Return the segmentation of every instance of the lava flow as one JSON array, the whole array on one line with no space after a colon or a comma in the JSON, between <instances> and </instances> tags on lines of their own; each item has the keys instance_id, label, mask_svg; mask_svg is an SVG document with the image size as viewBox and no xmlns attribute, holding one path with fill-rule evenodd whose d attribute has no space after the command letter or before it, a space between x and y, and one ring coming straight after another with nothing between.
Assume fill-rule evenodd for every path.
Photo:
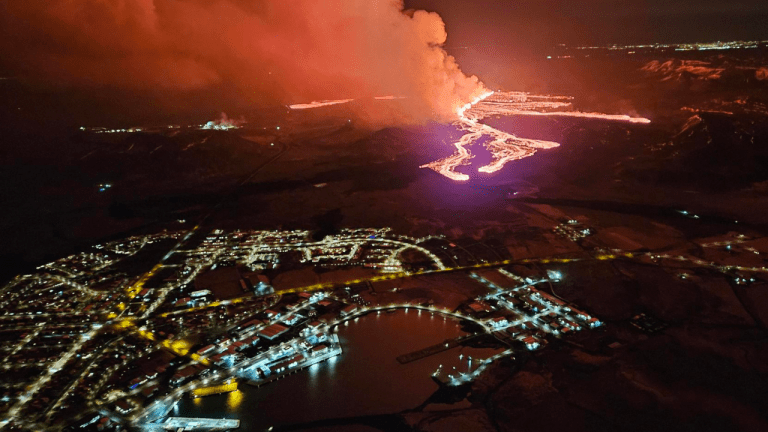
<instances>
[{"instance_id":1,"label":"lava flow","mask_svg":"<svg viewBox=\"0 0 768 432\"><path fill-rule=\"evenodd\" d=\"M468 131L454 145L457 151L453 155L428 164L422 165L421 168L429 168L453 180L460 181L469 181L469 175L454 171L457 167L469 164L473 157L468 148L484 137L492 138L483 145L492 153L492 162L479 168L478 172L491 173L501 170L506 163L533 155L539 149L547 149L560 146L555 142L522 138L481 123L482 119L493 115L564 116L636 123L650 123L650 119L636 118L624 115L613 115L572 111L555 111L571 107L571 98L562 96L532 96L526 93L516 92L488 92L456 110L459 120L455 123L461 130Z\"/></svg>"},{"instance_id":2,"label":"lava flow","mask_svg":"<svg viewBox=\"0 0 768 432\"><path fill-rule=\"evenodd\" d=\"M334 100L314 101L310 103L293 104L288 106L289 108L294 110L309 109L340 104L344 104L352 101L355 99L342 99L340 100Z\"/></svg>"}]
</instances>

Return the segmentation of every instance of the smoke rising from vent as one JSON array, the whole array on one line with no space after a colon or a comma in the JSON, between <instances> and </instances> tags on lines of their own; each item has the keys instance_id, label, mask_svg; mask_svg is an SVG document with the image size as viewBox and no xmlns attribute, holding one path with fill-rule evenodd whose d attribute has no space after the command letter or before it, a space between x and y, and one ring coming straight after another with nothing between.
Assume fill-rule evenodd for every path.
<instances>
[{"instance_id":1,"label":"smoke rising from vent","mask_svg":"<svg viewBox=\"0 0 768 432\"><path fill-rule=\"evenodd\" d=\"M424 11L404 10L402 0L53 0L45 1L7 0L0 22L2 65L28 81L60 88L91 89L113 88L148 93L158 90L182 94L224 86L234 89L244 102L263 105L268 103L295 104L309 101L368 98L384 95L403 95L398 114L404 120L455 119L456 109L484 92L484 87L475 76L466 76L442 47L447 36L443 21L437 14Z\"/></svg>"},{"instance_id":2,"label":"smoke rising from vent","mask_svg":"<svg viewBox=\"0 0 768 432\"><path fill-rule=\"evenodd\" d=\"M245 123L245 119L241 117L240 119L232 119L228 117L226 113L222 112L220 115L219 119L210 121L203 125L201 125L201 129L206 130L225 130L236 129Z\"/></svg>"}]
</instances>

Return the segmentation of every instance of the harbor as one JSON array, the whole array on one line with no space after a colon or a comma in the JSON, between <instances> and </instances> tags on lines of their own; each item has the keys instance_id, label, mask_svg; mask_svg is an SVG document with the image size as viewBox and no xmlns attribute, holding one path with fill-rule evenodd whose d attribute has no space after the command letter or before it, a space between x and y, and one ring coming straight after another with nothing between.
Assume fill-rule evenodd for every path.
<instances>
[{"instance_id":1,"label":"harbor","mask_svg":"<svg viewBox=\"0 0 768 432\"><path fill-rule=\"evenodd\" d=\"M443 319L427 314L408 313L403 309L391 313L369 314L340 325L336 334L344 352L298 371L274 378L277 382L251 381L236 392L195 399L183 398L171 415L190 417L218 417L237 418L241 420L241 430L266 430L270 428L315 421L324 418L338 418L385 414L418 406L440 388L430 376L440 364L452 364L461 352L479 359L493 356L498 351L457 346L405 364L399 362L396 357L403 352L416 352L438 344L444 346L445 341L468 336L461 329L459 321L451 318Z\"/></svg>"}]
</instances>

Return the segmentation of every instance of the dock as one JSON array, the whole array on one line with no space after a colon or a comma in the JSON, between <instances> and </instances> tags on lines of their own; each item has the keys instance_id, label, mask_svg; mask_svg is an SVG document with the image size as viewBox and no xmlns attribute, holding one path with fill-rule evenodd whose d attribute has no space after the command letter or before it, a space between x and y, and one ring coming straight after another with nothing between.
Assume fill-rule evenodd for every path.
<instances>
[{"instance_id":1,"label":"dock","mask_svg":"<svg viewBox=\"0 0 768 432\"><path fill-rule=\"evenodd\" d=\"M466 372L457 371L455 374L449 374L443 370L442 365L433 373L431 377L439 385L453 387L471 383L475 379L491 364L500 358L507 357L514 359L513 354L515 350L509 349L485 359L475 359L474 362L470 356L468 359Z\"/></svg>"},{"instance_id":2,"label":"dock","mask_svg":"<svg viewBox=\"0 0 768 432\"><path fill-rule=\"evenodd\" d=\"M240 420L234 419L221 419L199 418L170 417L162 424L162 428L166 430L179 431L224 431L239 428L240 424Z\"/></svg>"},{"instance_id":3,"label":"dock","mask_svg":"<svg viewBox=\"0 0 768 432\"><path fill-rule=\"evenodd\" d=\"M251 359L249 366L240 366L236 374L245 380L250 385L258 387L272 382L321 362L337 356L343 352L337 334L330 334L328 341L329 345L327 351L318 355L313 355L308 351L303 352L304 359L293 366L277 372L270 371L268 376L263 376L259 377L251 370L260 364L255 362L258 358ZM284 360L276 360L267 363L268 367L272 367L272 363Z\"/></svg>"},{"instance_id":4,"label":"dock","mask_svg":"<svg viewBox=\"0 0 768 432\"><path fill-rule=\"evenodd\" d=\"M342 350L337 341L334 347L330 349L327 353L317 357L308 359L295 367L286 370L282 372L273 374L267 377L256 379L251 379L246 382L251 386L258 387L276 381L294 373L296 373L313 365L324 361L341 354Z\"/></svg>"},{"instance_id":5,"label":"dock","mask_svg":"<svg viewBox=\"0 0 768 432\"><path fill-rule=\"evenodd\" d=\"M404 364L412 362L453 348L460 345L463 342L478 336L475 334L468 334L453 339L449 339L435 345L413 352L396 357L399 363Z\"/></svg>"},{"instance_id":6,"label":"dock","mask_svg":"<svg viewBox=\"0 0 768 432\"><path fill-rule=\"evenodd\" d=\"M190 391L189 396L193 398L201 397L211 395L221 394L230 392L237 391L238 387L238 382L234 379L231 378L217 385L211 386L194 388L194 389Z\"/></svg>"}]
</instances>

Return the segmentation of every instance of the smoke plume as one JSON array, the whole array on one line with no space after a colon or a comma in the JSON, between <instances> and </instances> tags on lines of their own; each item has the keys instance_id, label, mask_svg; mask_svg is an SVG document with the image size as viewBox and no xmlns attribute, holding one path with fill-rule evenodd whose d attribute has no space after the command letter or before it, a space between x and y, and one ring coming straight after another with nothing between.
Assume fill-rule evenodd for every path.
<instances>
[{"instance_id":1,"label":"smoke plume","mask_svg":"<svg viewBox=\"0 0 768 432\"><path fill-rule=\"evenodd\" d=\"M437 14L419 10L404 10L403 0L48 0L44 1L6 0L2 6L0 53L4 67L23 79L55 88L81 89L112 88L149 93L158 90L180 93L212 89L222 86L235 89L244 102L293 104L319 100L352 99L388 95L403 95L401 116L410 120L456 118L456 109L486 91L476 77L465 75L442 47L446 40L445 24Z\"/></svg>"},{"instance_id":2,"label":"smoke plume","mask_svg":"<svg viewBox=\"0 0 768 432\"><path fill-rule=\"evenodd\" d=\"M228 117L226 113L222 112L217 120L209 121L203 125L201 125L201 129L206 130L223 130L236 129L245 123L245 119L241 117L240 119L232 119Z\"/></svg>"}]
</instances>

